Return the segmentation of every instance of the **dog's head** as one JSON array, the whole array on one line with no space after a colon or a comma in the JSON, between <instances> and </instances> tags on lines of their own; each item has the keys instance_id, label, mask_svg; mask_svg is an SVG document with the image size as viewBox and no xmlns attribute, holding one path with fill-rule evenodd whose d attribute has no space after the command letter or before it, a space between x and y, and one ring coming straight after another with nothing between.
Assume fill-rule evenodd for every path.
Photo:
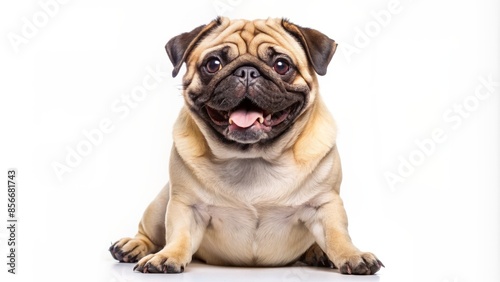
<instances>
[{"instance_id":1,"label":"dog's head","mask_svg":"<svg viewBox=\"0 0 500 282\"><path fill-rule=\"evenodd\" d=\"M208 24L172 38L166 45L167 53L174 66L173 76L177 75L183 63L186 63L187 69L183 80L184 96L187 106L195 119L209 134L226 143L247 144L269 144L293 128L295 122L313 105L317 91L316 73L323 76L336 48L336 42L316 30L301 27L283 19L253 20L230 20L226 18L218 18Z\"/></svg>"}]
</instances>

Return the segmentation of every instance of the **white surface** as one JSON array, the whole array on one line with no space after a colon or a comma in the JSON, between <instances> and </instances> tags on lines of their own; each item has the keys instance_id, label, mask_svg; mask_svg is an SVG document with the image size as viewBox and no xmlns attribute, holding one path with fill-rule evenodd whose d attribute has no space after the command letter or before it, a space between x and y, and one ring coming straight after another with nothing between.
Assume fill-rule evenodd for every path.
<instances>
[{"instance_id":1,"label":"white surface","mask_svg":"<svg viewBox=\"0 0 500 282\"><path fill-rule=\"evenodd\" d=\"M389 0L359 1L307 1L120 1L109 1L68 1L16 51L9 42L8 34L22 32L24 21L43 11L37 1L12 1L0 3L0 48L1 105L0 118L0 178L10 166L19 169L19 260L17 276L7 275L5 263L0 269L0 281L44 281L62 279L74 281L139 281L175 279L186 281L221 281L221 276L230 281L328 281L428 281L433 282L500 281L499 204L500 85L463 118L453 113L453 122L443 118L454 106L470 100L482 79L490 75L499 82L499 2L494 0L468 1L402 1L387 23L350 57L344 48L356 43L358 31L373 25L375 15L388 8ZM163 47L170 37L208 22L216 16L217 8L223 15L235 18L287 17L297 24L318 29L340 43L326 76L320 78L322 95L339 126L338 140L345 178L341 192L349 216L351 237L360 249L375 252L387 267L374 277L347 277L321 269L302 268L248 269L210 267L197 264L188 267L185 274L170 277L132 273L132 265L114 264L107 250L111 242L134 233L143 210L168 179L167 171L173 122L183 102L178 89L182 77L170 78L172 68ZM103 121L111 121L112 127L81 161L59 179L52 168L53 162L64 163L69 152L86 140L84 131L95 131ZM404 181L391 188L383 176L387 171L396 172L401 160L420 153L416 142L431 138L436 130L442 134L440 141ZM124 112L125 99L148 75L148 68L166 73L143 99ZM0 257L5 257L7 232L0 228ZM6 193L0 192L0 211L6 210Z\"/></svg>"},{"instance_id":2,"label":"white surface","mask_svg":"<svg viewBox=\"0 0 500 282\"><path fill-rule=\"evenodd\" d=\"M130 273L131 264L115 264L111 266L113 278L117 281L181 281L224 281L231 282L235 281L244 282L251 282L255 281L264 282L270 282L281 281L285 282L308 281L335 281L342 282L349 281L378 282L385 281L379 275L369 276L356 276L356 277L339 274L338 271L325 268L316 268L312 267L298 266L275 268L254 268L224 267L208 266L195 261L183 274L152 274Z\"/></svg>"}]
</instances>

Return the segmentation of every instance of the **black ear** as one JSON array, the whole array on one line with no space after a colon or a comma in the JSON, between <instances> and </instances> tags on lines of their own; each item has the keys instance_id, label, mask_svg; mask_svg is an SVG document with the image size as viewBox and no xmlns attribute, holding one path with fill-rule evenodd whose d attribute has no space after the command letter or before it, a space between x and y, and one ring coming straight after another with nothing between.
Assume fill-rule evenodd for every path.
<instances>
[{"instance_id":1,"label":"black ear","mask_svg":"<svg viewBox=\"0 0 500 282\"><path fill-rule=\"evenodd\" d=\"M165 48L170 59L174 67L172 74L173 77L177 76L180 69L189 54L196 45L199 40L200 40L210 31L216 26L220 24L221 19L217 17L217 19L209 23L210 24L200 26L189 32L183 33L170 39L166 45Z\"/></svg>"},{"instance_id":2,"label":"black ear","mask_svg":"<svg viewBox=\"0 0 500 282\"><path fill-rule=\"evenodd\" d=\"M308 57L308 58L314 69L319 75L325 75L327 71L327 67L330 62L332 57L335 52L337 45L337 43L322 33L314 29L302 27L291 23L288 20L282 19L282 26L292 35L297 38L303 47Z\"/></svg>"}]
</instances>

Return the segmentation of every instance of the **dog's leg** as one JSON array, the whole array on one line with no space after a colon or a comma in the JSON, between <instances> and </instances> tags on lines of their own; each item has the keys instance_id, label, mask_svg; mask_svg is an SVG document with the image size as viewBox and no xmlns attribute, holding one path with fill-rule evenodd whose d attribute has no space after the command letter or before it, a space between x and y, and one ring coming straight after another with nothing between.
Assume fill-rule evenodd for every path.
<instances>
[{"instance_id":1,"label":"dog's leg","mask_svg":"<svg viewBox=\"0 0 500 282\"><path fill-rule=\"evenodd\" d=\"M148 273L155 273L159 272L168 273L178 273L183 272L187 264L192 261L192 256L198 248L202 240L205 229L205 225L197 222L194 208L185 204L182 200L180 196L175 197L173 196L168 203L166 221L166 244L164 248L158 252L144 257L138 262L134 269L141 272Z\"/></svg>"},{"instance_id":2,"label":"dog's leg","mask_svg":"<svg viewBox=\"0 0 500 282\"><path fill-rule=\"evenodd\" d=\"M299 259L299 261L306 264L310 266L323 267L328 267L333 268L334 266L333 264L317 243L314 243Z\"/></svg>"},{"instance_id":3,"label":"dog's leg","mask_svg":"<svg viewBox=\"0 0 500 282\"><path fill-rule=\"evenodd\" d=\"M376 273L383 265L381 261L373 254L359 251L353 244L347 230L347 218L340 195L333 191L332 200L318 208L315 223L312 224L310 228L318 243L325 252L329 258L342 274L350 274L367 275Z\"/></svg>"},{"instance_id":4,"label":"dog's leg","mask_svg":"<svg viewBox=\"0 0 500 282\"><path fill-rule=\"evenodd\" d=\"M169 184L167 184L146 209L139 225L139 229L137 235L133 238L124 238L114 243L109 249L113 258L121 262L136 262L147 255L159 251L165 244L165 217L166 209L169 198Z\"/></svg>"}]
</instances>

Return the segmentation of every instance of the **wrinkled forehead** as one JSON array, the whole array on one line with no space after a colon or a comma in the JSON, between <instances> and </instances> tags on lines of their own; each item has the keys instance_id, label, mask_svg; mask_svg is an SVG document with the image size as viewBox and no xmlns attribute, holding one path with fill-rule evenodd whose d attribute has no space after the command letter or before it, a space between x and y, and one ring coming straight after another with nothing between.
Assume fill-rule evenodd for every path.
<instances>
[{"instance_id":1,"label":"wrinkled forehead","mask_svg":"<svg viewBox=\"0 0 500 282\"><path fill-rule=\"evenodd\" d=\"M214 51L228 46L235 57L248 53L261 59L265 58L271 48L276 52L288 55L297 65L304 65L306 58L305 54L299 42L284 29L281 24L282 19L272 19L248 21L249 20L234 20L224 19L219 26L212 31L207 37L203 39L195 49L194 52L199 54L195 57L201 60L208 54Z\"/></svg>"}]
</instances>

